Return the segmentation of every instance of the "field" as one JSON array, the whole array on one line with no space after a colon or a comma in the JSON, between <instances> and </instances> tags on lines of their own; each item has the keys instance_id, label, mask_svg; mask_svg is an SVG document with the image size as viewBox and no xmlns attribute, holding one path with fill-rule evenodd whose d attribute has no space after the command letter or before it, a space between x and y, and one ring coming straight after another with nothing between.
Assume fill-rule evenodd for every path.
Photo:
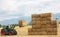
<instances>
[{"instance_id":1,"label":"field","mask_svg":"<svg viewBox=\"0 0 60 37\"><path fill-rule=\"evenodd\" d=\"M1 37L60 37L60 25L58 25L58 35L28 35L28 28L31 28L31 26L30 26L18 27L20 26L15 27L16 30L18 34L13 36L0 36ZM1 27L0 29L1 31Z\"/></svg>"}]
</instances>

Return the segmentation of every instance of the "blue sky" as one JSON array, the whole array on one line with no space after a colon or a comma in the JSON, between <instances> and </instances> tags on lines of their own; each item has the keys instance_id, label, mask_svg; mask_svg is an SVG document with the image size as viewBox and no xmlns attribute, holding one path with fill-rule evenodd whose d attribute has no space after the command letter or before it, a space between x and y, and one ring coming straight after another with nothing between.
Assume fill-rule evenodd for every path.
<instances>
[{"instance_id":1,"label":"blue sky","mask_svg":"<svg viewBox=\"0 0 60 37\"><path fill-rule=\"evenodd\" d=\"M5 21L7 25L9 23L7 22L12 23L16 22L15 21L16 19L16 21L21 19L22 18L28 19L29 21L30 16L31 18L31 14L45 13L46 11L46 13L50 12L54 14L56 14L60 13L60 0L0 0L0 23L5 23ZM13 22L11 22L12 19ZM60 16L59 14L58 16ZM27 18L28 16L29 18ZM9 21L7 21L8 19ZM57 16L56 15L56 17L57 17ZM14 19L15 19L15 20L14 21Z\"/></svg>"}]
</instances>

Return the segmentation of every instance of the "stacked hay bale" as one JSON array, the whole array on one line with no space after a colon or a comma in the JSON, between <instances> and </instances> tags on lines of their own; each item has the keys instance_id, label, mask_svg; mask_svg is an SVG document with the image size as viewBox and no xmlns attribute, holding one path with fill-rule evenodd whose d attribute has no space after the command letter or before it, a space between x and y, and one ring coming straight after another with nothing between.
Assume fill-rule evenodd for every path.
<instances>
[{"instance_id":1,"label":"stacked hay bale","mask_svg":"<svg viewBox=\"0 0 60 37\"><path fill-rule=\"evenodd\" d=\"M27 22L24 20L19 20L19 27L22 27L27 25Z\"/></svg>"},{"instance_id":2,"label":"stacked hay bale","mask_svg":"<svg viewBox=\"0 0 60 37\"><path fill-rule=\"evenodd\" d=\"M56 20L52 20L53 18L51 13L47 13L43 14L33 14L32 17L32 28L30 29L28 29L28 34L31 35L57 35L57 21Z\"/></svg>"}]
</instances>

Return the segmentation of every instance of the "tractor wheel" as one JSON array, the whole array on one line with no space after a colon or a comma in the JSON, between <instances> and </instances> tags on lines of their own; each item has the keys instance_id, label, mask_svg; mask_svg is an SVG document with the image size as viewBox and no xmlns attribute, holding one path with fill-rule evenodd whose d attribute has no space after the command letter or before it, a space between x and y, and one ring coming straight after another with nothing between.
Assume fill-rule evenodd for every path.
<instances>
[{"instance_id":1,"label":"tractor wheel","mask_svg":"<svg viewBox=\"0 0 60 37\"><path fill-rule=\"evenodd\" d=\"M1 35L4 35L5 33L4 29L1 30Z\"/></svg>"},{"instance_id":2,"label":"tractor wheel","mask_svg":"<svg viewBox=\"0 0 60 37\"><path fill-rule=\"evenodd\" d=\"M9 35L12 35L12 32L10 30Z\"/></svg>"},{"instance_id":3,"label":"tractor wheel","mask_svg":"<svg viewBox=\"0 0 60 37\"><path fill-rule=\"evenodd\" d=\"M17 35L17 31L15 30L13 30L13 35Z\"/></svg>"}]
</instances>

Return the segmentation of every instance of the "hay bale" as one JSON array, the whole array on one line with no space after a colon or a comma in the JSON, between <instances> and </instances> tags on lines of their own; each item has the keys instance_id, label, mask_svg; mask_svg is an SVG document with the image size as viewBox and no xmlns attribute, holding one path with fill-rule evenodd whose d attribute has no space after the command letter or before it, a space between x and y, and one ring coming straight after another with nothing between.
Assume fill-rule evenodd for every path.
<instances>
[{"instance_id":1,"label":"hay bale","mask_svg":"<svg viewBox=\"0 0 60 37\"><path fill-rule=\"evenodd\" d=\"M43 31L45 32L30 32L27 34L32 35L47 35L47 32Z\"/></svg>"},{"instance_id":2,"label":"hay bale","mask_svg":"<svg viewBox=\"0 0 60 37\"><path fill-rule=\"evenodd\" d=\"M27 25L27 22L24 20L19 20L19 27L22 27Z\"/></svg>"},{"instance_id":3,"label":"hay bale","mask_svg":"<svg viewBox=\"0 0 60 37\"><path fill-rule=\"evenodd\" d=\"M32 21L51 21L52 19L52 17L47 17L43 18L39 17L40 18L32 18Z\"/></svg>"},{"instance_id":4,"label":"hay bale","mask_svg":"<svg viewBox=\"0 0 60 37\"><path fill-rule=\"evenodd\" d=\"M32 17L32 28L28 30L29 34L34 35L56 35L57 33L57 25L58 25L57 21L58 20L54 21L51 19L53 18L51 13L45 13L43 14L33 14Z\"/></svg>"},{"instance_id":5,"label":"hay bale","mask_svg":"<svg viewBox=\"0 0 60 37\"><path fill-rule=\"evenodd\" d=\"M32 18L39 18L39 17L43 18L48 17L52 17L52 14L50 13L44 13L42 14L34 14L33 13Z\"/></svg>"},{"instance_id":6,"label":"hay bale","mask_svg":"<svg viewBox=\"0 0 60 37\"><path fill-rule=\"evenodd\" d=\"M47 35L57 35L57 32L47 32Z\"/></svg>"},{"instance_id":7,"label":"hay bale","mask_svg":"<svg viewBox=\"0 0 60 37\"><path fill-rule=\"evenodd\" d=\"M52 14L50 13L44 13L39 15L44 18L47 17L52 17Z\"/></svg>"}]
</instances>

